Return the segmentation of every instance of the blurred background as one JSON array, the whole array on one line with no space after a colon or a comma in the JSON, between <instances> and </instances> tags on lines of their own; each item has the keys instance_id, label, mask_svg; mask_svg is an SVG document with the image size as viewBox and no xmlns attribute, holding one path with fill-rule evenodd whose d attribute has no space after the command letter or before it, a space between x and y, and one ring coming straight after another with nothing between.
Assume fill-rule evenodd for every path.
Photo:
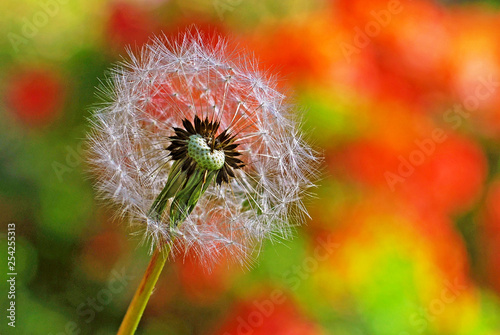
<instances>
[{"instance_id":1,"label":"blurred background","mask_svg":"<svg viewBox=\"0 0 500 335\"><path fill-rule=\"evenodd\" d=\"M304 112L305 128L315 146L325 154L325 167L316 198L308 203L312 219L297 231L295 239L281 244L267 244L254 266L247 271L224 263L207 274L190 257L167 265L142 320L138 334L281 335L500 334L500 1L322 0L258 1L244 0L123 0L119 1L75 0L9 0L1 2L0 41L0 146L1 280L0 284L1 334L115 334L148 260L147 248L93 198L92 176L87 173L83 143L88 126L89 107L97 101L95 88L110 66L125 57L126 46L139 47L154 34L173 36L193 23L208 36L226 35L260 58L263 68L279 73L282 85ZM7 233L7 223L16 223L16 329L7 326Z\"/></svg>"}]
</instances>

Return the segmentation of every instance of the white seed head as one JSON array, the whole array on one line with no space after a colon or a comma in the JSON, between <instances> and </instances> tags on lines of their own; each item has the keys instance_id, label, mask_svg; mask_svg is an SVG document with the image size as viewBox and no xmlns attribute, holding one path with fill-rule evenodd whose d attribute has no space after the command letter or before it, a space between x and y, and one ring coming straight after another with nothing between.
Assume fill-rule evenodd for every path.
<instances>
[{"instance_id":1,"label":"white seed head","mask_svg":"<svg viewBox=\"0 0 500 335\"><path fill-rule=\"evenodd\" d=\"M209 264L221 257L229 256L245 264L249 259L249 255L258 252L261 242L267 238L289 238L293 227L301 223L307 215L303 202L317 173L317 155L305 142L293 110L276 87L276 80L260 72L256 61L246 53L240 53L229 49L223 39L207 44L199 33L185 33L176 44L163 39L156 39L142 49L138 56L130 52L130 60L114 68L107 84L101 92L106 102L96 108L89 137L89 160L96 178L96 187L101 197L112 201L121 218L127 218L132 229L151 242L151 248L173 242L172 257L193 250L201 261ZM226 165L238 161L243 163L227 173L227 181L211 184L183 223L172 228L167 209L160 218L153 219L147 214L153 203L164 187L173 165L171 154L166 148L173 144L174 127L183 129L183 120L193 121L195 116L221 124L213 136L218 136L225 130L234 137L228 145L237 144L237 153L214 149L203 136L189 136L187 154L203 169L226 171Z\"/></svg>"},{"instance_id":2,"label":"white seed head","mask_svg":"<svg viewBox=\"0 0 500 335\"><path fill-rule=\"evenodd\" d=\"M196 162L200 167L207 170L214 171L221 169L223 167L225 160L225 155L223 151L217 150L211 150L206 141L201 135L192 135L189 137L188 148L188 153Z\"/></svg>"}]
</instances>

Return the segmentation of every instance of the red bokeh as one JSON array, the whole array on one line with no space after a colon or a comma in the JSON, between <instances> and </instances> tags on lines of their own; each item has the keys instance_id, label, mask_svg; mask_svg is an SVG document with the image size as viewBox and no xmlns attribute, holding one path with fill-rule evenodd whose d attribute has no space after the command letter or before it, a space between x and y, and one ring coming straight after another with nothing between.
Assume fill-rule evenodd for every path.
<instances>
[{"instance_id":1,"label":"red bokeh","mask_svg":"<svg viewBox=\"0 0 500 335\"><path fill-rule=\"evenodd\" d=\"M121 52L124 46L140 47L148 41L152 34L159 31L159 24L153 13L145 9L141 6L130 3L120 2L112 2L109 8L109 15L106 28L106 35L109 41L115 47Z\"/></svg>"},{"instance_id":2,"label":"red bokeh","mask_svg":"<svg viewBox=\"0 0 500 335\"><path fill-rule=\"evenodd\" d=\"M197 259L193 251L189 251L187 256L180 259L175 262L179 279L183 294L195 304L204 305L212 303L219 298L224 291L228 289L231 282L230 280L235 274L235 268L233 264L232 268L225 258L208 268Z\"/></svg>"},{"instance_id":3,"label":"red bokeh","mask_svg":"<svg viewBox=\"0 0 500 335\"><path fill-rule=\"evenodd\" d=\"M281 291L277 290L254 297L254 299L243 301L237 304L223 322L220 328L212 334L215 335L240 334L267 335L313 335L322 334L318 326L303 315L298 309L291 299Z\"/></svg>"},{"instance_id":4,"label":"red bokeh","mask_svg":"<svg viewBox=\"0 0 500 335\"><path fill-rule=\"evenodd\" d=\"M55 120L61 113L66 93L65 85L59 75L51 70L39 68L27 68L11 70L4 80L5 89L5 100L9 111L25 124L31 126L41 126L49 123Z\"/></svg>"}]
</instances>

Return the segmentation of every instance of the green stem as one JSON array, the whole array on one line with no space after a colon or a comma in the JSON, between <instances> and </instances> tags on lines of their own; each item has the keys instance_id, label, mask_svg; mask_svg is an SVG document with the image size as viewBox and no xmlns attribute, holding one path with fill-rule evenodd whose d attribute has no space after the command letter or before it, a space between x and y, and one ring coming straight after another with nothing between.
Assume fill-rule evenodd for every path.
<instances>
[{"instance_id":1,"label":"green stem","mask_svg":"<svg viewBox=\"0 0 500 335\"><path fill-rule=\"evenodd\" d=\"M138 288L137 289L119 329L117 335L130 335L134 334L136 330L144 311L152 292L168 257L171 248L171 244L164 249L156 249L152 256L151 260Z\"/></svg>"},{"instance_id":2,"label":"green stem","mask_svg":"<svg viewBox=\"0 0 500 335\"><path fill-rule=\"evenodd\" d=\"M148 213L149 217L156 220L161 220L162 215L169 202L170 198L174 197L170 206L170 227L176 227L184 221L194 208L216 173L215 171L208 172L205 170L196 170L194 174L186 179L185 173L181 170L181 166L180 162L175 162L166 184L163 189L153 203ZM126 314L118 331L117 335L133 335L136 330L151 294L164 266L170 252L173 241L164 248L166 249L157 248L153 254L151 260L139 286L129 306Z\"/></svg>"}]
</instances>

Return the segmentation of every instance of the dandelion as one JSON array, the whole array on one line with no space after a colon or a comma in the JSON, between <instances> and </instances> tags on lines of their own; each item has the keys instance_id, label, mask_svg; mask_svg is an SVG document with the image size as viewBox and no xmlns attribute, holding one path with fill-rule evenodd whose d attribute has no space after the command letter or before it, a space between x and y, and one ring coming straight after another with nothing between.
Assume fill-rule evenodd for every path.
<instances>
[{"instance_id":1,"label":"dandelion","mask_svg":"<svg viewBox=\"0 0 500 335\"><path fill-rule=\"evenodd\" d=\"M251 56L230 49L225 41L219 38L208 45L198 32L183 34L177 43L157 38L142 49L138 57L129 52L130 59L114 69L106 89L100 92L108 101L97 107L93 121L93 129L89 136L90 162L97 179L96 188L102 198L109 200L118 208L118 215L129 222L131 227L149 242L153 255L148 272L154 279L143 278L141 286L146 287L146 297L135 296L120 329L121 333L133 332L167 256L176 257L193 250L197 259L208 266L222 257L229 257L244 264L257 253L263 239L288 238L294 226L300 224L307 215L302 200L313 184L317 159L315 152L306 144L299 129L300 121L277 88L275 79L259 71L256 62ZM125 325L129 312L136 315L130 326ZM135 303L142 306L131 312Z\"/></svg>"}]
</instances>

